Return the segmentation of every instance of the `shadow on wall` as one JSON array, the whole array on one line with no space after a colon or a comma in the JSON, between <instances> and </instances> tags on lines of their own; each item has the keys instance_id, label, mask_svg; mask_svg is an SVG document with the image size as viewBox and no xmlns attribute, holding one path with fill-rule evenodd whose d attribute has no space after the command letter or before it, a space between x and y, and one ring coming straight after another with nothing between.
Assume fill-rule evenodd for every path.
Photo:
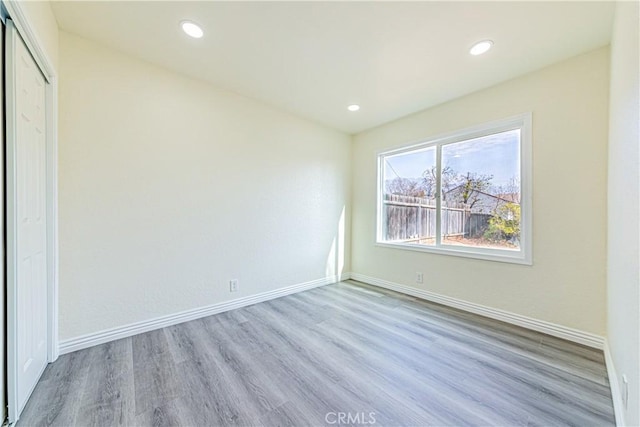
<instances>
[{"instance_id":1,"label":"shadow on wall","mask_svg":"<svg viewBox=\"0 0 640 427\"><path fill-rule=\"evenodd\" d=\"M326 264L325 277L335 278L338 282L344 273L345 253L345 207L343 206L338 223L337 232L333 239L328 255Z\"/></svg>"}]
</instances>

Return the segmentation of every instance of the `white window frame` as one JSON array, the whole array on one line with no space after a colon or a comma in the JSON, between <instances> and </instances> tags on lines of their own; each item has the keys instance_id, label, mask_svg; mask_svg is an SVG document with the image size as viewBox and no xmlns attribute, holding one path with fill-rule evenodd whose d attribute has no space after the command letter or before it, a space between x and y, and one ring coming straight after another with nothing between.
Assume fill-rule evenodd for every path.
<instances>
[{"instance_id":1,"label":"white window frame","mask_svg":"<svg viewBox=\"0 0 640 427\"><path fill-rule=\"evenodd\" d=\"M377 164L376 246L486 260L528 265L532 265L533 254L532 241L533 230L532 225L532 115L531 112L475 126L411 143L389 150L381 151L376 154ZM384 198L384 161L387 156L400 154L432 147L436 147L436 165L438 177L440 177L441 166L442 147L447 145L520 128L521 231L519 250L498 249L449 245L441 243L441 226L440 222L441 197L440 178L437 184L436 199L437 218L436 223L436 246L421 245L416 243L401 243L384 241L382 209Z\"/></svg>"}]
</instances>

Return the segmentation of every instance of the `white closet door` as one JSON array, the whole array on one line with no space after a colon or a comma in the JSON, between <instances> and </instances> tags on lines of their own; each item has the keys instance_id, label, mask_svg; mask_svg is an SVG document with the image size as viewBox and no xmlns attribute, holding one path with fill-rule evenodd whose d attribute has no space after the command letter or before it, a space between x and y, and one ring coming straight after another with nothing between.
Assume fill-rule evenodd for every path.
<instances>
[{"instance_id":1,"label":"white closet door","mask_svg":"<svg viewBox=\"0 0 640 427\"><path fill-rule=\"evenodd\" d=\"M7 291L8 339L7 346L9 419L12 423L17 420L47 364L47 255L46 198L46 132L45 79L26 46L10 20L7 20L5 48L7 135L6 167L7 175Z\"/></svg>"}]
</instances>

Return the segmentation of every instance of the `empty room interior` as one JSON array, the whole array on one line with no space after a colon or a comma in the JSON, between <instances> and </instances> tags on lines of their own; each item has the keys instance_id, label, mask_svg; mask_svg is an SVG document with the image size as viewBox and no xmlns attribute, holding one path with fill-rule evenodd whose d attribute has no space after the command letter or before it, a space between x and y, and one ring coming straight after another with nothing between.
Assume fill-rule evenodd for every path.
<instances>
[{"instance_id":1,"label":"empty room interior","mask_svg":"<svg viewBox=\"0 0 640 427\"><path fill-rule=\"evenodd\" d=\"M7 426L640 426L640 14L638 1L339 1L335 2L95 1L1 1L2 31L3 243L1 401Z\"/></svg>"}]
</instances>

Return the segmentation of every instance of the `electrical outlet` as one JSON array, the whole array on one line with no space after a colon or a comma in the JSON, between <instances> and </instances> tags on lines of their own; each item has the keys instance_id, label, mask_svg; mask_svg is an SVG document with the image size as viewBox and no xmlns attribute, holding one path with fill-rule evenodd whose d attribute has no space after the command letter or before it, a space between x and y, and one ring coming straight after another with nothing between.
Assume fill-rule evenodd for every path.
<instances>
[{"instance_id":1,"label":"electrical outlet","mask_svg":"<svg viewBox=\"0 0 640 427\"><path fill-rule=\"evenodd\" d=\"M229 281L230 288L230 292L237 292L239 287L237 279L233 279Z\"/></svg>"},{"instance_id":2,"label":"electrical outlet","mask_svg":"<svg viewBox=\"0 0 640 427\"><path fill-rule=\"evenodd\" d=\"M421 284L423 283L423 273L421 272L416 272L416 283Z\"/></svg>"},{"instance_id":3,"label":"electrical outlet","mask_svg":"<svg viewBox=\"0 0 640 427\"><path fill-rule=\"evenodd\" d=\"M623 375L622 376L622 384L623 382L622 389L622 395L623 405L625 409L627 409L628 403L629 391L628 380L626 374L625 374Z\"/></svg>"}]
</instances>

